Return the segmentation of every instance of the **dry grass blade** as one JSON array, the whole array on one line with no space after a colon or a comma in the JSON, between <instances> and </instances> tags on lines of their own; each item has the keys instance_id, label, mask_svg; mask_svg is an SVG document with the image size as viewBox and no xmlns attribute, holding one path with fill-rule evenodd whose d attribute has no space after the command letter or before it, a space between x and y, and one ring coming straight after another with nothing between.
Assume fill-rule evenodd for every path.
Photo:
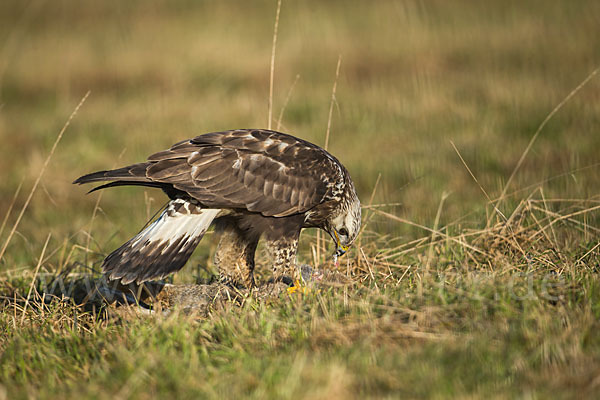
<instances>
[{"instance_id":1,"label":"dry grass blade","mask_svg":"<svg viewBox=\"0 0 600 400\"><path fill-rule=\"evenodd\" d=\"M7 212L3 220L2 224L0 228L0 237L1 237L4 230L7 222L11 213L13 207L15 203L23 183L23 179L18 186L12 199Z\"/></svg>"},{"instance_id":2,"label":"dry grass blade","mask_svg":"<svg viewBox=\"0 0 600 400\"><path fill-rule=\"evenodd\" d=\"M80 108L86 100L91 92L88 91L75 108L59 133L51 149L49 154L44 163L28 196L17 219L13 225L8 237L3 246L2 250L0 250L0 260L2 259L7 248L30 202L33 196L49 163L49 162L55 151L65 131Z\"/></svg>"},{"instance_id":3,"label":"dry grass blade","mask_svg":"<svg viewBox=\"0 0 600 400\"><path fill-rule=\"evenodd\" d=\"M515 196L523 192L538 188L538 187L561 178L574 175L574 174L583 172L600 166L600 163L592 163L594 164L587 165L583 167L571 169L566 172L552 176L550 177L520 188L513 191L509 193L505 194L504 198ZM500 198L500 196L492 200L496 203ZM573 199L568 199L568 201L573 201Z\"/></svg>"},{"instance_id":4,"label":"dry grass blade","mask_svg":"<svg viewBox=\"0 0 600 400\"><path fill-rule=\"evenodd\" d=\"M444 192L440 200L433 227L431 237L431 242L429 247L427 259L425 267L425 273L428 274L432 258L433 258L433 250L434 244L436 237L438 231L439 221L441 217L442 208L445 201L449 195L447 192Z\"/></svg>"},{"instance_id":5,"label":"dry grass blade","mask_svg":"<svg viewBox=\"0 0 600 400\"><path fill-rule=\"evenodd\" d=\"M282 121L284 112L291 98L294 89L301 75L297 74L295 79L289 90L283 105L280 112L277 123L277 127L276 130L279 130L281 126Z\"/></svg>"},{"instance_id":6,"label":"dry grass blade","mask_svg":"<svg viewBox=\"0 0 600 400\"><path fill-rule=\"evenodd\" d=\"M372 203L374 199L376 191L378 187L381 177L381 173L379 173L369 200L369 205L363 208L367 209L367 213L364 219L365 221L361 228L361 229L358 235L359 239L358 246L361 247L362 241L362 234L365 230L373 215L373 212L371 211Z\"/></svg>"},{"instance_id":7,"label":"dry grass blade","mask_svg":"<svg viewBox=\"0 0 600 400\"><path fill-rule=\"evenodd\" d=\"M87 266L88 260L89 248L90 246L92 230L94 221L98 211L100 207L99 206L100 202L102 198L102 194L105 192L100 192L96 200L95 204L89 224L87 236L86 234L85 256L85 263Z\"/></svg>"},{"instance_id":8,"label":"dry grass blade","mask_svg":"<svg viewBox=\"0 0 600 400\"><path fill-rule=\"evenodd\" d=\"M404 278L407 273L408 273L411 268L411 266L409 265L399 279L397 283L398 284L402 283L401 282Z\"/></svg>"},{"instance_id":9,"label":"dry grass blade","mask_svg":"<svg viewBox=\"0 0 600 400\"><path fill-rule=\"evenodd\" d=\"M398 202L390 202L388 203L375 204L367 205L362 205L362 208L367 210L379 208L396 206L400 206L404 203Z\"/></svg>"},{"instance_id":10,"label":"dry grass blade","mask_svg":"<svg viewBox=\"0 0 600 400\"><path fill-rule=\"evenodd\" d=\"M438 233L438 227L444 202L449 195L447 192L443 192L438 208L435 219L434 224L431 235L431 239L424 268L423 274L418 281L418 285L417 289L419 297L423 296L423 280L428 278L431 262L432 258L433 260L434 247L436 236L437 231Z\"/></svg>"},{"instance_id":11,"label":"dry grass blade","mask_svg":"<svg viewBox=\"0 0 600 400\"><path fill-rule=\"evenodd\" d=\"M371 265L371 264L368 259L362 248L360 248L360 251L367 265L369 274L373 283L376 289L379 290L379 288L376 281Z\"/></svg>"},{"instance_id":12,"label":"dry grass blade","mask_svg":"<svg viewBox=\"0 0 600 400\"><path fill-rule=\"evenodd\" d=\"M487 192L480 183L475 176L469 167L459 151L452 140L450 143L454 149L461 161L463 165L466 169L472 178L478 186L488 201L494 208L499 215L506 221L508 219L504 215L494 204Z\"/></svg>"},{"instance_id":13,"label":"dry grass blade","mask_svg":"<svg viewBox=\"0 0 600 400\"><path fill-rule=\"evenodd\" d=\"M554 228L554 226L551 226L552 239L549 239L549 242L553 243L555 249L559 248L558 247L558 237L556 232ZM546 211L546 213L549 213L550 211L548 207L548 204L545 197L544 192L542 187L540 187L539 191L542 199L544 208ZM547 236L545 232L543 233Z\"/></svg>"},{"instance_id":14,"label":"dry grass blade","mask_svg":"<svg viewBox=\"0 0 600 400\"><path fill-rule=\"evenodd\" d=\"M92 237L92 230L94 221L97 215L98 210L100 209L99 205L103 195L104 191L100 191L95 204L89 224L88 232L86 236L85 257L85 264L88 265L88 256L90 251L89 248ZM119 162L125 153L127 149L123 149L123 150L119 155L116 162ZM147 216L146 220L149 221L150 219L149 212L149 208L147 205ZM145 201L147 198L146 190L144 191Z\"/></svg>"},{"instance_id":15,"label":"dry grass blade","mask_svg":"<svg viewBox=\"0 0 600 400\"><path fill-rule=\"evenodd\" d=\"M599 242L594 246L582 256L577 260L575 264L577 265L578 264L595 250L599 247L600 247L600 242Z\"/></svg>"},{"instance_id":16,"label":"dry grass blade","mask_svg":"<svg viewBox=\"0 0 600 400\"><path fill-rule=\"evenodd\" d=\"M505 197L507 191L514 178L532 147L537 138L545 126L554 115L576 94L597 74L600 69L600 67L594 70L557 105L555 107L546 117L539 126L529 142L526 148L522 154L504 187L499 198L494 206L494 210L498 208ZM492 217L491 215L488 224L488 226Z\"/></svg>"},{"instance_id":17,"label":"dry grass blade","mask_svg":"<svg viewBox=\"0 0 600 400\"><path fill-rule=\"evenodd\" d=\"M598 206L592 207L565 215L559 215L553 220L530 236L529 239L531 240L538 236L544 231L552 226L559 221L568 220L572 217L583 214L586 214L600 209L600 205ZM548 211L544 209L538 208L543 211Z\"/></svg>"},{"instance_id":18,"label":"dry grass blade","mask_svg":"<svg viewBox=\"0 0 600 400\"><path fill-rule=\"evenodd\" d=\"M330 106L327 125L326 136L325 140L324 149L327 150L329 141L331 124L332 118L333 107L335 102L337 85L340 70L341 62L341 54L338 59L336 70L336 74L332 91Z\"/></svg>"},{"instance_id":19,"label":"dry grass blade","mask_svg":"<svg viewBox=\"0 0 600 400\"><path fill-rule=\"evenodd\" d=\"M396 221L420 228L429 232L434 233L447 239L456 242L462 246L474 251L485 256L490 257L487 253L457 238L444 233L416 223L399 217L395 215L379 210L374 210L374 212L381 214L381 215Z\"/></svg>"},{"instance_id":20,"label":"dry grass blade","mask_svg":"<svg viewBox=\"0 0 600 400\"><path fill-rule=\"evenodd\" d=\"M270 69L269 92L268 117L268 129L271 129L272 125L272 119L273 97L274 75L274 69L277 38L279 19L281 7L282 0L278 0L275 20L274 27L272 46L271 58L270 63Z\"/></svg>"},{"instance_id":21,"label":"dry grass blade","mask_svg":"<svg viewBox=\"0 0 600 400\"><path fill-rule=\"evenodd\" d=\"M43 261L45 252L51 236L49 233L45 242L33 275L24 306L22 312L21 324L23 324L26 316L26 312L30 298L38 273Z\"/></svg>"}]
</instances>

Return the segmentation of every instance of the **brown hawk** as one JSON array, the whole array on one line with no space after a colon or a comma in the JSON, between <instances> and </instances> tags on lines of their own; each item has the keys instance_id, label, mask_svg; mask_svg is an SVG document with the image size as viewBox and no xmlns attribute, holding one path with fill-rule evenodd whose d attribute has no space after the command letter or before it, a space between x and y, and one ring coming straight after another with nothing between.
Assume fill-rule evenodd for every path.
<instances>
[{"instance_id":1,"label":"brown hawk","mask_svg":"<svg viewBox=\"0 0 600 400\"><path fill-rule=\"evenodd\" d=\"M113 170L96 172L78 178L74 183L79 184L103 181L111 181L92 190L125 185L134 185L161 188L171 200L160 216L134 237L106 257L102 267L109 278L125 284L160 279L182 268L212 222L221 236L214 258L223 281L233 285L253 286L254 257L259 238L264 238L266 251L272 256L274 279L293 280L299 277L296 259L299 235L303 228L316 227L325 230L337 244L334 258L345 253L355 239L361 226L361 206L348 171L336 158L318 146L290 135L274 131L244 129L204 134L175 144L170 149L151 155L148 161Z\"/></svg>"}]
</instances>

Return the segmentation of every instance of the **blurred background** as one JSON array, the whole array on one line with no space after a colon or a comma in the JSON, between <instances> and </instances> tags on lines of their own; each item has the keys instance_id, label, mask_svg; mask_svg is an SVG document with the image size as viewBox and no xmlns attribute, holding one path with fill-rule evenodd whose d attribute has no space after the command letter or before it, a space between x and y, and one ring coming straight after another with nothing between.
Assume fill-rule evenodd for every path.
<instances>
[{"instance_id":1,"label":"blurred background","mask_svg":"<svg viewBox=\"0 0 600 400\"><path fill-rule=\"evenodd\" d=\"M600 1L509 1L282 1L274 74L273 127L292 134L324 146L331 95L338 58L342 57L328 149L349 168L363 203L368 203L380 174L380 181L372 202L385 211L426 226L433 225L443 192L450 193L440 214L440 223L485 224L486 199L452 147L452 141L491 199L497 198L539 124L562 99L600 65ZM52 233L51 247L70 242L84 244L99 193L86 197L87 188L70 185L75 178L89 172L133 163L176 142L206 132L239 128L266 128L269 96L269 69L276 1L1 1L0 8L0 217L4 218L18 186L24 184L14 206L20 210L63 124L88 89L91 93L58 146L3 261L18 268L32 263L48 233ZM553 117L541 133L508 191L507 209L540 188L550 198L591 198L600 190L599 158L600 138L600 78L595 77ZM93 226L91 247L100 257L133 235L167 198L157 191L121 188L104 193ZM369 228L404 240L412 238L415 229L375 215ZM15 222L16 210L7 219L8 228Z\"/></svg>"}]
</instances>

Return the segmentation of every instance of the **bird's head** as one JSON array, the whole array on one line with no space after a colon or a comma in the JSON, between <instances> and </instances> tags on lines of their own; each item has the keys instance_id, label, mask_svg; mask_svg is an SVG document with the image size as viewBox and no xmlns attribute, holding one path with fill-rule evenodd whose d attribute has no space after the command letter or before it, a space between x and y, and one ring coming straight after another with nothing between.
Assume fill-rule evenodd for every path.
<instances>
[{"instance_id":1,"label":"bird's head","mask_svg":"<svg viewBox=\"0 0 600 400\"><path fill-rule=\"evenodd\" d=\"M334 255L334 261L337 265L337 258L345 253L355 240L360 230L361 224L361 207L360 202L357 197L354 197L351 202L347 204L347 207L344 207L340 213L326 221L325 229L333 239L336 245L336 249Z\"/></svg>"}]
</instances>

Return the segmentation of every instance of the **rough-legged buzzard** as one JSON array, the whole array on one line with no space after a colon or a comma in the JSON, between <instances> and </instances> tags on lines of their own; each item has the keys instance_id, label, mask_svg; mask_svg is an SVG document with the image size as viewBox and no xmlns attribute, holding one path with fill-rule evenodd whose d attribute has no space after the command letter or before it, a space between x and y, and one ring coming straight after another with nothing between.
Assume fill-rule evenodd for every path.
<instances>
[{"instance_id":1,"label":"rough-legged buzzard","mask_svg":"<svg viewBox=\"0 0 600 400\"><path fill-rule=\"evenodd\" d=\"M235 285L253 286L254 257L259 238L265 238L265 247L272 258L274 279L297 279L299 274L295 261L301 228L318 227L329 233L336 245L334 258L345 253L358 234L361 224L361 206L348 171L337 159L320 147L290 135L269 130L234 130L206 134L174 144L170 149L151 155L148 161L113 170L96 172L78 178L74 183L79 184L102 181L111 181L92 190L125 185L138 185L162 189L171 200L160 216L137 235L106 257L102 268L111 280L119 280L124 284L160 279L182 268L213 221L221 238L214 257L223 281Z\"/></svg>"}]
</instances>

